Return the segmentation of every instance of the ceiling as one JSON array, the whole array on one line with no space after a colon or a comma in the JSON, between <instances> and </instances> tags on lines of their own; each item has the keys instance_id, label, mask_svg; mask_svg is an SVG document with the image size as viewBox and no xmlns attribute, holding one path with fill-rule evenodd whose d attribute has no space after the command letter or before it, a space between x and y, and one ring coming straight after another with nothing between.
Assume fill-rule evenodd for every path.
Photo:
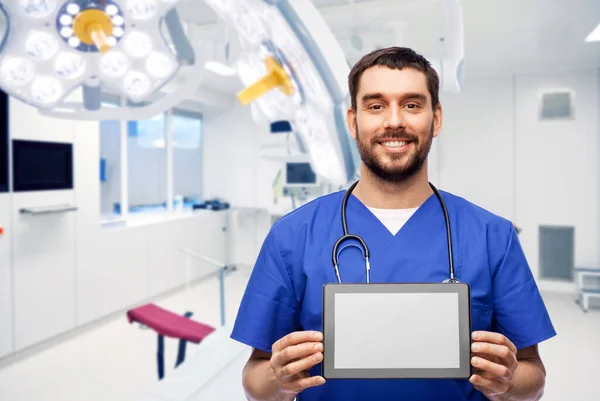
<instances>
[{"instance_id":1,"label":"ceiling","mask_svg":"<svg viewBox=\"0 0 600 401\"><path fill-rule=\"evenodd\" d=\"M565 69L600 67L600 43L585 43L584 39L600 21L600 0L462 0L467 74L479 75ZM436 25L431 21L434 9L441 7L442 0L312 0L348 53L356 52L350 43L350 36L358 31L364 38L363 43L377 45L406 45L426 53L418 44L419 38L434 37ZM216 26L217 15L202 0L184 0L180 9L186 20L196 22L205 29ZM401 24L406 27L403 44L388 27Z\"/></svg>"},{"instance_id":2,"label":"ceiling","mask_svg":"<svg viewBox=\"0 0 600 401\"><path fill-rule=\"evenodd\" d=\"M600 42L587 43L583 40L600 22L600 0L462 0L466 77L473 76L600 68ZM444 0L313 0L345 52L348 61L352 64L364 54L378 47L399 45L411 47L428 57L439 47L439 37L443 31L440 11ZM234 59L239 42L232 28L226 26L203 0L182 0L177 7L192 43L198 52L197 61L200 67L209 59L222 58L225 42L231 42ZM206 103L208 99L219 99L208 110L212 111L230 107L235 100L234 95L243 88L238 77L224 77L199 68L189 72L205 76L198 97ZM178 80L183 83L185 75Z\"/></svg>"},{"instance_id":3,"label":"ceiling","mask_svg":"<svg viewBox=\"0 0 600 401\"><path fill-rule=\"evenodd\" d=\"M584 39L600 21L600 0L462 0L466 76L524 73L591 68L600 68L600 42L585 44ZM377 47L400 45L411 47L428 57L433 43L439 40L441 20L437 17L443 0L312 0L319 10L341 44L350 63L354 62L364 54ZM214 12L201 0L183 0L179 7L180 14L194 32L198 44L207 43L211 50L206 55L210 58L215 51L215 45L222 46L227 35L235 45L236 39L231 28L227 29ZM223 77L210 73L206 83L209 88L231 94L243 89L238 77Z\"/></svg>"}]
</instances>

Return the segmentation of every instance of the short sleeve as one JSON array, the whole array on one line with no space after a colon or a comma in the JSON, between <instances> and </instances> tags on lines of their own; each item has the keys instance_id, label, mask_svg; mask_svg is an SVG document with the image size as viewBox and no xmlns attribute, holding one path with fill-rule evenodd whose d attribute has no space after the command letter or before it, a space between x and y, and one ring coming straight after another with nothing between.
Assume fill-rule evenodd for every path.
<instances>
[{"instance_id":1,"label":"short sleeve","mask_svg":"<svg viewBox=\"0 0 600 401\"><path fill-rule=\"evenodd\" d=\"M243 296L241 302L232 332L231 338L253 347L271 353L271 347L277 340L298 329L299 325L299 307L295 297L289 271L282 258L275 232L271 230L263 243Z\"/></svg>"},{"instance_id":2,"label":"short sleeve","mask_svg":"<svg viewBox=\"0 0 600 401\"><path fill-rule=\"evenodd\" d=\"M505 250L493 273L494 321L493 319L494 330L504 335L512 341L519 350L542 342L556 335L552 322L520 243L515 228L511 223L508 228L503 227L503 237L509 240L501 241L505 246Z\"/></svg>"}]
</instances>

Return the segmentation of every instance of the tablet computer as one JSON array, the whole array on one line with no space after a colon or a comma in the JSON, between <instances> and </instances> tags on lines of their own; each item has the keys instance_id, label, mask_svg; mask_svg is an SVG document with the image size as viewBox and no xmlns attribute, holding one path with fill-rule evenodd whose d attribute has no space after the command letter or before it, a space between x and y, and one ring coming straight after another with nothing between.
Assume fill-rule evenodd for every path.
<instances>
[{"instance_id":1,"label":"tablet computer","mask_svg":"<svg viewBox=\"0 0 600 401\"><path fill-rule=\"evenodd\" d=\"M470 288L467 283L372 283L368 284L325 284L323 288L323 313L324 357L322 363L322 371L324 379L468 379L472 372L470 361L471 334Z\"/></svg>"}]
</instances>

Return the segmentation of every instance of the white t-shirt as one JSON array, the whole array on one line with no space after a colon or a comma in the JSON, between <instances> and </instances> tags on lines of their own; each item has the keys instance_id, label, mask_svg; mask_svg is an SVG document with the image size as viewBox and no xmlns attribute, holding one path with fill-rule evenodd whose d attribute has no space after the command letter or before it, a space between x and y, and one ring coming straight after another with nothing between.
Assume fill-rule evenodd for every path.
<instances>
[{"instance_id":1,"label":"white t-shirt","mask_svg":"<svg viewBox=\"0 0 600 401\"><path fill-rule=\"evenodd\" d=\"M384 225L393 235L396 235L397 233L414 213L418 208L402 209L388 209L368 208Z\"/></svg>"}]
</instances>

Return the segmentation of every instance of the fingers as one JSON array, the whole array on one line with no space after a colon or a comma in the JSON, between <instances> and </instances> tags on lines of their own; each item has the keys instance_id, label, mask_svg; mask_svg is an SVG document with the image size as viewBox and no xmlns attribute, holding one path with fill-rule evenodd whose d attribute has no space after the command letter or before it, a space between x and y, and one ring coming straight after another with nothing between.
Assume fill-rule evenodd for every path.
<instances>
[{"instance_id":1,"label":"fingers","mask_svg":"<svg viewBox=\"0 0 600 401\"><path fill-rule=\"evenodd\" d=\"M513 375L510 369L503 365L497 364L483 358L477 357L473 357L471 361L474 368L479 372L483 374L487 372L493 377L497 377L503 381L511 381Z\"/></svg>"},{"instance_id":2,"label":"fingers","mask_svg":"<svg viewBox=\"0 0 600 401\"><path fill-rule=\"evenodd\" d=\"M279 365L279 372L276 372L277 376L284 378L300 374L302 372L307 371L314 366L319 363L323 360L323 354L320 352L314 354L297 361L292 362L284 365Z\"/></svg>"},{"instance_id":3,"label":"fingers","mask_svg":"<svg viewBox=\"0 0 600 401\"><path fill-rule=\"evenodd\" d=\"M310 377L305 377L295 380L281 383L281 387L282 387L284 391L297 394L303 391L308 388L322 385L325 383L325 379L321 376L314 376Z\"/></svg>"},{"instance_id":4,"label":"fingers","mask_svg":"<svg viewBox=\"0 0 600 401\"><path fill-rule=\"evenodd\" d=\"M309 371L313 366L323 361L323 352L322 333L314 331L293 332L273 344L270 364L281 386L285 391L297 394L307 388L325 384L324 378L320 376L310 376Z\"/></svg>"},{"instance_id":5,"label":"fingers","mask_svg":"<svg viewBox=\"0 0 600 401\"><path fill-rule=\"evenodd\" d=\"M472 339L474 342L493 343L491 344L503 345L509 348L512 353L516 353L517 351L516 346L505 336L499 333L484 331L476 331L472 333Z\"/></svg>"},{"instance_id":6,"label":"fingers","mask_svg":"<svg viewBox=\"0 0 600 401\"><path fill-rule=\"evenodd\" d=\"M471 347L472 351L479 356L486 356L499 358L507 368L511 369L515 366L517 362L516 358L516 354L512 352L508 346L495 344L491 343L473 343Z\"/></svg>"},{"instance_id":7,"label":"fingers","mask_svg":"<svg viewBox=\"0 0 600 401\"><path fill-rule=\"evenodd\" d=\"M280 351L288 347L299 344L309 342L318 342L323 340L322 333L316 331L299 331L288 334L273 344L272 349L273 353Z\"/></svg>"},{"instance_id":8,"label":"fingers","mask_svg":"<svg viewBox=\"0 0 600 401\"><path fill-rule=\"evenodd\" d=\"M276 366L283 366L287 364L292 361L304 358L313 354L323 352L323 344L318 342L309 342L306 343L290 346L280 351L275 352L273 355L273 361Z\"/></svg>"}]
</instances>

